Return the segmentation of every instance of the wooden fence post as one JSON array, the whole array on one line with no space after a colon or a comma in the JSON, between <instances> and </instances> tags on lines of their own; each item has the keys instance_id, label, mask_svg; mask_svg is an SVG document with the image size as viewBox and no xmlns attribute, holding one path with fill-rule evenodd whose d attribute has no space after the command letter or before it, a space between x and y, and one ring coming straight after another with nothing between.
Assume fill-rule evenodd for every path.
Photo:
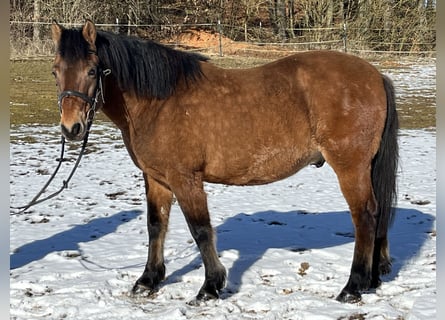
<instances>
[{"instance_id":1,"label":"wooden fence post","mask_svg":"<svg viewBox=\"0 0 445 320\"><path fill-rule=\"evenodd\" d=\"M119 32L119 20L120 19L116 18L116 25L114 29L114 31L117 35Z\"/></svg>"},{"instance_id":2,"label":"wooden fence post","mask_svg":"<svg viewBox=\"0 0 445 320\"><path fill-rule=\"evenodd\" d=\"M219 18L218 20L217 27L219 35L219 56L221 57L223 56L222 45L222 33L221 22Z\"/></svg>"},{"instance_id":3,"label":"wooden fence post","mask_svg":"<svg viewBox=\"0 0 445 320\"><path fill-rule=\"evenodd\" d=\"M34 20L33 29L33 40L34 42L38 42L40 39L40 33L41 27L39 23L40 21L40 8L41 8L40 4L40 0L36 0L34 1L33 14L33 22Z\"/></svg>"}]
</instances>

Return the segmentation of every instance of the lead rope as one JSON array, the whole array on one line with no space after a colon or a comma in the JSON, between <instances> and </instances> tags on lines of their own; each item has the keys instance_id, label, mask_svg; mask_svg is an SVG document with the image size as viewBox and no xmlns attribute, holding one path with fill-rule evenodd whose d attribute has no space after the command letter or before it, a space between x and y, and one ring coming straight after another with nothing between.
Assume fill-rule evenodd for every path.
<instances>
[{"instance_id":1,"label":"lead rope","mask_svg":"<svg viewBox=\"0 0 445 320\"><path fill-rule=\"evenodd\" d=\"M31 207L45 201L53 198L59 194L65 189L68 188L68 184L74 174L74 173L78 166L83 155L88 141L89 131L92 122L93 121L89 122L87 132L84 138L82 146L79 155L73 168L67 179L63 180L62 187L58 190L47 196L39 200L40 197L46 190L56 175L60 168L63 161L64 149L65 143L65 139L62 135L61 142L61 153L58 164L55 170L49 179L43 187L30 202L26 205L17 207L11 206L11 208L16 209L21 209L17 212L10 215L16 215L20 214L24 212Z\"/></svg>"},{"instance_id":2,"label":"lead rope","mask_svg":"<svg viewBox=\"0 0 445 320\"><path fill-rule=\"evenodd\" d=\"M58 164L55 170L49 179L43 187L30 202L26 205L17 207L11 206L12 209L19 209L19 211L10 215L16 215L20 214L24 212L31 207L54 197L61 193L64 189L68 188L68 184L75 172L85 151L88 140L89 135L91 126L94 118L99 95L101 95L102 103L106 103L105 102L103 94L103 90L102 77L100 77L98 85L99 87L96 93L94 102L92 108L88 111L87 120L87 129L79 155L74 166L66 180L63 180L62 187L55 192L45 197L46 198L39 199L40 197L46 190L56 175L59 170L63 161L65 143L65 139L62 135L61 140L61 153ZM111 73L111 69L105 69L102 74L105 76L109 75Z\"/></svg>"},{"instance_id":3,"label":"lead rope","mask_svg":"<svg viewBox=\"0 0 445 320\"><path fill-rule=\"evenodd\" d=\"M39 200L40 196L44 193L47 188L56 175L63 161L64 152L65 140L65 139L62 135L61 140L61 153L58 164L55 170L49 179L39 192L36 195L27 205L17 207L11 206L11 208L16 209L21 209L20 211L12 214L13 215L21 214L22 213L32 206L53 197L53 195L51 195L43 199Z\"/></svg>"}]
</instances>

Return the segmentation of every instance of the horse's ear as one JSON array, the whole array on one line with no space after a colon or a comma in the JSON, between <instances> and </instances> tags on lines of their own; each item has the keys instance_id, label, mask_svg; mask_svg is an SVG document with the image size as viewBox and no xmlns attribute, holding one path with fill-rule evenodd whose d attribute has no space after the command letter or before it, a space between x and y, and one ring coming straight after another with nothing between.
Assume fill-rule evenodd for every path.
<instances>
[{"instance_id":1,"label":"horse's ear","mask_svg":"<svg viewBox=\"0 0 445 320\"><path fill-rule=\"evenodd\" d=\"M54 20L51 26L52 36L52 40L57 48L60 41L62 33L64 28L55 21Z\"/></svg>"},{"instance_id":2,"label":"horse's ear","mask_svg":"<svg viewBox=\"0 0 445 320\"><path fill-rule=\"evenodd\" d=\"M87 19L82 29L82 34L85 40L88 42L92 49L96 48L95 47L95 43L97 34L96 28L94 24L91 20Z\"/></svg>"}]
</instances>

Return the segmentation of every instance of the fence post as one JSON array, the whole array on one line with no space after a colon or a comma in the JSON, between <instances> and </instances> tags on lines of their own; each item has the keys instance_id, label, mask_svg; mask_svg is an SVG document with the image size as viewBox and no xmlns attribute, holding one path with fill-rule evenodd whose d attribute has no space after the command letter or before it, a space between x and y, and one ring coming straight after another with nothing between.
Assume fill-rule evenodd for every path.
<instances>
[{"instance_id":1,"label":"fence post","mask_svg":"<svg viewBox=\"0 0 445 320\"><path fill-rule=\"evenodd\" d=\"M261 38L262 32L262 23L260 20L259 25L259 34L258 41L261 42L262 36Z\"/></svg>"},{"instance_id":2,"label":"fence post","mask_svg":"<svg viewBox=\"0 0 445 320\"><path fill-rule=\"evenodd\" d=\"M219 35L219 56L221 57L223 56L222 45L222 34L221 23L220 19L218 19L217 26L218 31Z\"/></svg>"},{"instance_id":3,"label":"fence post","mask_svg":"<svg viewBox=\"0 0 445 320\"><path fill-rule=\"evenodd\" d=\"M34 20L33 29L33 41L39 41L40 39L40 31L41 27L39 23L40 19L40 8L41 8L40 4L40 0L36 0L34 1L33 14L33 22Z\"/></svg>"},{"instance_id":4,"label":"fence post","mask_svg":"<svg viewBox=\"0 0 445 320\"><path fill-rule=\"evenodd\" d=\"M117 35L119 32L119 20L120 19L116 18L116 25L114 29L114 31Z\"/></svg>"}]
</instances>

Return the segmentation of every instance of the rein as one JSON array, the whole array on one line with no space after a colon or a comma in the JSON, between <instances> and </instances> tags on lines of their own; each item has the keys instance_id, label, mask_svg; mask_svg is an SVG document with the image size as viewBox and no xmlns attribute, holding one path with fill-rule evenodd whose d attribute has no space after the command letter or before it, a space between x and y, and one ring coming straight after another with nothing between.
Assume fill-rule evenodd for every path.
<instances>
[{"instance_id":1,"label":"rein","mask_svg":"<svg viewBox=\"0 0 445 320\"><path fill-rule=\"evenodd\" d=\"M96 85L94 97L90 97L78 91L67 90L60 93L58 97L58 104L60 112L62 112L62 99L69 96L79 97L88 103L92 107L88 110L87 117L87 128L80 152L72 170L66 180L63 180L62 187L51 194L41 199L40 198L55 177L61 166L63 160L65 145L65 138L62 134L61 141L61 153L57 167L47 182L31 201L26 205L17 207L11 206L11 208L21 210L11 215L17 215L22 213L31 207L45 201L53 198L59 194L65 189L68 188L68 184L77 168L84 153L87 144L91 126L94 118L99 97L100 96L103 104L104 102L102 77L111 74L110 68L105 70L101 71Z\"/></svg>"}]
</instances>

